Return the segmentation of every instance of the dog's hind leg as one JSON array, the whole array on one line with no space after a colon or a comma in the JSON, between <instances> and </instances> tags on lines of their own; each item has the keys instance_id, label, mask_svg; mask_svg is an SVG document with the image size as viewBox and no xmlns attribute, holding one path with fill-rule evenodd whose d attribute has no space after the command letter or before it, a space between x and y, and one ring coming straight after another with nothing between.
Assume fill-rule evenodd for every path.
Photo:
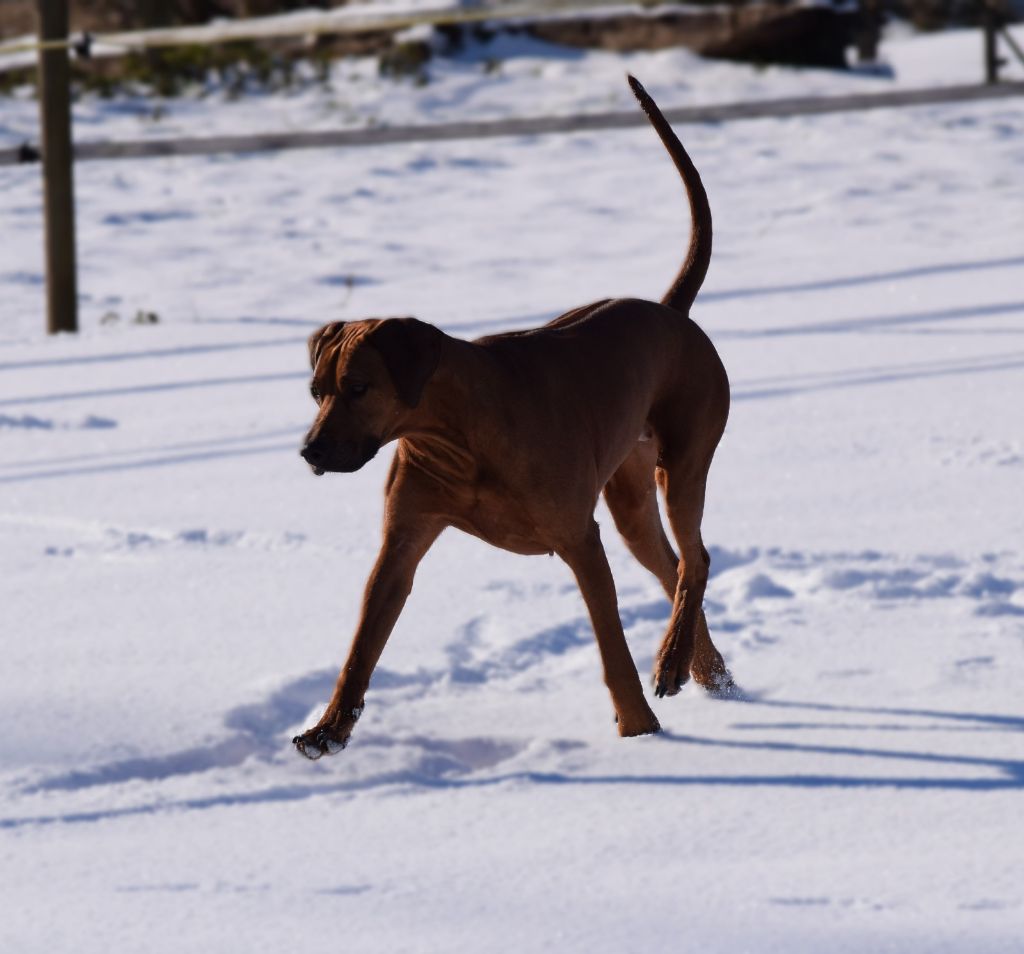
<instances>
[{"instance_id":1,"label":"dog's hind leg","mask_svg":"<svg viewBox=\"0 0 1024 954\"><path fill-rule=\"evenodd\" d=\"M677 694L689 677L690 666L695 657L695 642L697 621L708 576L709 561L706 561L700 531L704 499L706 470L695 472L685 459L669 463L663 456L662 463L664 470L662 480L670 523L680 551L672 614L664 639L655 659L654 676L655 694L660 697Z\"/></svg>"},{"instance_id":2,"label":"dog's hind leg","mask_svg":"<svg viewBox=\"0 0 1024 954\"><path fill-rule=\"evenodd\" d=\"M636 667L628 648L619 615L615 587L596 523L592 521L583 539L559 549L559 554L571 568L578 582L591 617L601 657L605 682L611 695L621 736L634 736L660 731L659 723L646 701Z\"/></svg>"},{"instance_id":3,"label":"dog's hind leg","mask_svg":"<svg viewBox=\"0 0 1024 954\"><path fill-rule=\"evenodd\" d=\"M690 669L690 673L696 682L712 694L728 695L736 690L735 683L722 656L712 642L703 607L699 612L696 625L694 654ZM710 563L709 556L706 562Z\"/></svg>"},{"instance_id":4,"label":"dog's hind leg","mask_svg":"<svg viewBox=\"0 0 1024 954\"><path fill-rule=\"evenodd\" d=\"M617 469L604 488L605 500L620 534L636 560L658 579L670 600L674 598L677 582L678 559L664 531L658 506L655 468L659 451L657 441L647 440L638 444Z\"/></svg>"},{"instance_id":5,"label":"dog's hind leg","mask_svg":"<svg viewBox=\"0 0 1024 954\"><path fill-rule=\"evenodd\" d=\"M722 691L731 687L732 681L721 655L711 641L702 607L710 564L710 556L703 544L700 532L710 454L696 459L689 453L674 453L666 447L659 462L658 480L664 490L669 520L680 551L672 615L663 642L655 659L654 680L657 696L674 695L682 688L691 673L699 684L712 691Z\"/></svg>"},{"instance_id":6,"label":"dog's hind leg","mask_svg":"<svg viewBox=\"0 0 1024 954\"><path fill-rule=\"evenodd\" d=\"M657 501L656 463L659 451L657 441L640 442L614 474L604 489L605 499L616 526L634 557L658 579L670 600L674 602L679 583L679 560L664 531ZM690 674L699 685L712 692L722 692L734 684L722 656L712 642L702 607L697 616ZM704 557L709 563L709 557L704 550ZM663 477L666 471L658 470Z\"/></svg>"}]
</instances>

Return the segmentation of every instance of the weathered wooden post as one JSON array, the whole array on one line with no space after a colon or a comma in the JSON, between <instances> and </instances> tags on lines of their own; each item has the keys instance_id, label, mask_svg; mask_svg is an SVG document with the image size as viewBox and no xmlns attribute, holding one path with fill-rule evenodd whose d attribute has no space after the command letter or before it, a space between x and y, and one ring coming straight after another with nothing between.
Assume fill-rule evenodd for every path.
<instances>
[{"instance_id":1,"label":"weathered wooden post","mask_svg":"<svg viewBox=\"0 0 1024 954\"><path fill-rule=\"evenodd\" d=\"M857 45L858 63L875 63L877 59L882 19L880 9L880 0L860 0L860 20L857 32Z\"/></svg>"},{"instance_id":2,"label":"weathered wooden post","mask_svg":"<svg viewBox=\"0 0 1024 954\"><path fill-rule=\"evenodd\" d=\"M998 15L991 0L982 0L982 21L984 36L984 50L986 83L990 85L998 83L999 61L997 46Z\"/></svg>"},{"instance_id":3,"label":"weathered wooden post","mask_svg":"<svg viewBox=\"0 0 1024 954\"><path fill-rule=\"evenodd\" d=\"M74 217L73 167L70 108L70 72L67 46L58 42L50 47L47 41L66 41L68 34L68 0L37 0L40 46L38 57L38 83L40 108L42 165L45 200L45 236L48 332L77 331L77 296Z\"/></svg>"}]
</instances>

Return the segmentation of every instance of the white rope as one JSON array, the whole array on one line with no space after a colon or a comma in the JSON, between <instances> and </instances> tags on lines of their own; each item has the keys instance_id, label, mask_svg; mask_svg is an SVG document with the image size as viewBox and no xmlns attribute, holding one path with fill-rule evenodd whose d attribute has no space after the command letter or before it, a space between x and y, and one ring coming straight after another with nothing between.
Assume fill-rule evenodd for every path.
<instances>
[{"instance_id":1,"label":"white rope","mask_svg":"<svg viewBox=\"0 0 1024 954\"><path fill-rule=\"evenodd\" d=\"M350 8L343 8L332 13L306 13L194 26L95 34L83 34L65 39L41 41L27 40L0 46L0 55L90 46L138 49L214 44L296 37L309 37L374 32L395 32L423 25L440 26L541 17L599 9L608 14L608 8L619 7L623 12L651 14L657 11L624 3L620 0L553 0L540 4L533 2L508 3L497 7L466 10L451 8L390 13L366 13Z\"/></svg>"}]
</instances>

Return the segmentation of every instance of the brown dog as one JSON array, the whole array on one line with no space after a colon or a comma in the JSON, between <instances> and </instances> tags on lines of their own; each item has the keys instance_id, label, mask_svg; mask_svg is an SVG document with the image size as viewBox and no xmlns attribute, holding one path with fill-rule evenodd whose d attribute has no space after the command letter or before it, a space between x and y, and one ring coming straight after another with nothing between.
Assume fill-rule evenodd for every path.
<instances>
[{"instance_id":1,"label":"brown dog","mask_svg":"<svg viewBox=\"0 0 1024 954\"><path fill-rule=\"evenodd\" d=\"M702 606L710 559L700 533L707 473L727 420L730 386L713 344L687 316L710 262L712 231L708 199L694 165L652 99L632 76L629 84L680 172L687 191L693 225L686 261L662 304L630 299L603 300L566 313L541 328L463 342L411 317L330 323L311 337L312 393L320 408L301 453L315 473L357 471L388 441L399 441L387 482L382 548L368 582L356 634L330 703L318 724L292 741L303 754L313 759L345 747L360 712L371 675L411 588L418 563L444 528L454 526L494 545L521 554L558 554L574 572L592 620L621 736L658 732L659 722L648 705L622 630L613 580L593 514L602 489L619 531L637 560L657 577L673 602L672 616L653 668L656 695L675 695L690 676L711 691L730 687L730 676L708 633ZM665 493L668 517L682 556L677 559L661 525L655 484Z\"/></svg>"}]
</instances>

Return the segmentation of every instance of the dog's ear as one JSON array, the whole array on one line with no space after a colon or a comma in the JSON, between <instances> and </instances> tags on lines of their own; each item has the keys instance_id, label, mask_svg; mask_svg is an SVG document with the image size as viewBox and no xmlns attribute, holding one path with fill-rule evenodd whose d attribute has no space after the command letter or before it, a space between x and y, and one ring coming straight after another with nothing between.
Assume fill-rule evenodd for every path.
<instances>
[{"instance_id":1,"label":"dog's ear","mask_svg":"<svg viewBox=\"0 0 1024 954\"><path fill-rule=\"evenodd\" d=\"M323 326L309 338L308 344L311 368L315 371L320 358L326 348L339 338L344 328L344 322L336 321Z\"/></svg>"},{"instance_id":2,"label":"dog's ear","mask_svg":"<svg viewBox=\"0 0 1024 954\"><path fill-rule=\"evenodd\" d=\"M436 369L440 358L443 335L440 329L411 317L385 319L367 335L366 340L379 352L390 375L399 398L411 408L418 407L424 388Z\"/></svg>"}]
</instances>

